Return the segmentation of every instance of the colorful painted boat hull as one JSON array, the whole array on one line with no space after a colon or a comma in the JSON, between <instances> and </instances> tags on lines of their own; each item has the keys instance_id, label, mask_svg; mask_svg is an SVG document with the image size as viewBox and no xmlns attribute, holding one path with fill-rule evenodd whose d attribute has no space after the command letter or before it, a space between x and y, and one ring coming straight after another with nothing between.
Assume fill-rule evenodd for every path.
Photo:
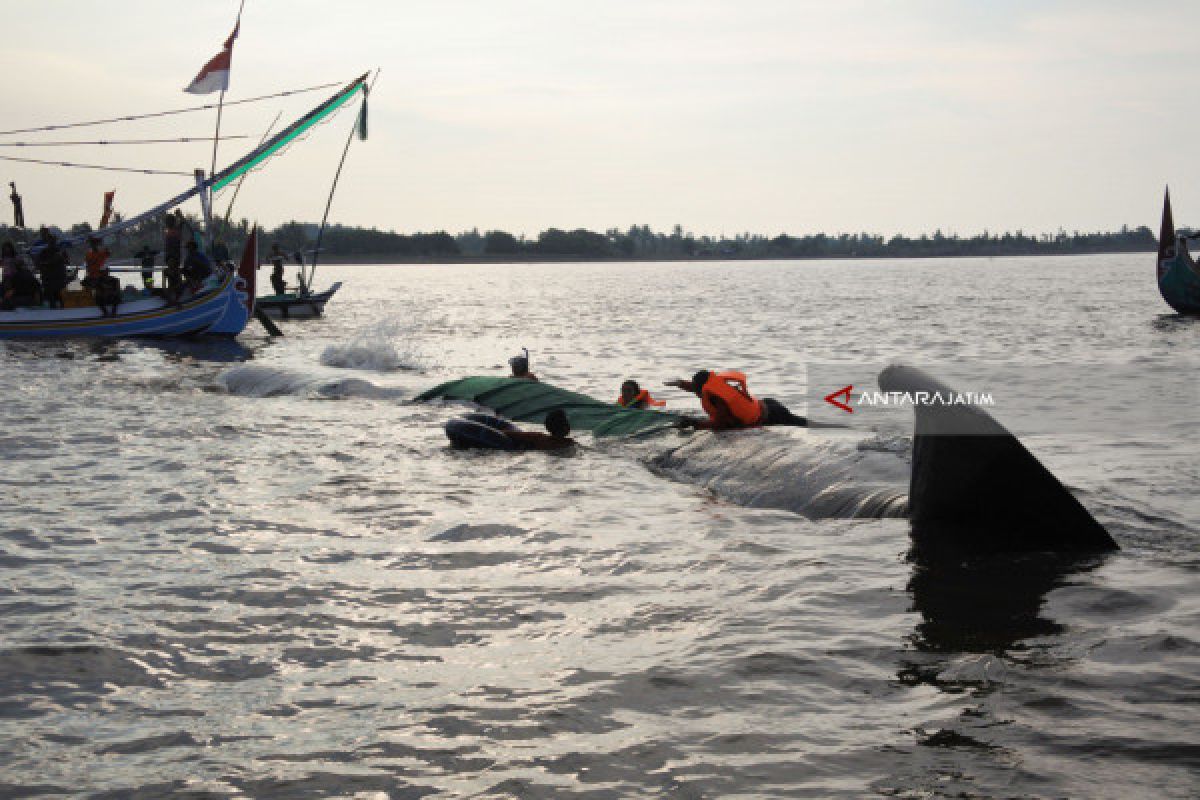
<instances>
[{"instance_id":1,"label":"colorful painted boat hull","mask_svg":"<svg viewBox=\"0 0 1200 800\"><path fill-rule=\"evenodd\" d=\"M21 309L0 313L0 339L23 338L93 337L116 338L143 336L238 335L245 327L252 312L252 295L240 274L230 273L213 289L187 301L177 308L168 305L159 297L142 298L121 304L115 317L104 317L98 307L63 309Z\"/></svg>"}]
</instances>

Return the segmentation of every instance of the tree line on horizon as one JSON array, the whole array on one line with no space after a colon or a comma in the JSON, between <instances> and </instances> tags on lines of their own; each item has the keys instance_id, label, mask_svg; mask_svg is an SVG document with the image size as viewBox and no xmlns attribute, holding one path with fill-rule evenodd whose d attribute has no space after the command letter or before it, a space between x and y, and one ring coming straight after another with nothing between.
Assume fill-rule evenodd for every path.
<instances>
[{"instance_id":1,"label":"tree line on horizon","mask_svg":"<svg viewBox=\"0 0 1200 800\"><path fill-rule=\"evenodd\" d=\"M482 232L475 229L454 235L444 231L408 234L354 226L334 225L325 229L321 244L321 257L412 260L461 258L488 260L521 259L752 259L924 257L1047 255L1154 251L1158 245L1150 228L1122 226L1119 231L1040 234L982 232L973 236L944 235L940 230L914 238L897 234L889 238L866 232L855 233L764 236L747 232L730 237L696 236L677 225L668 233L654 231L647 225L634 225L623 231L613 228L601 233L584 229L566 230L550 228L531 238L498 230ZM259 245L264 254L275 241L288 253L314 247L318 231L318 225L291 221L265 231ZM116 257L129 257L144 245L156 250L161 247L162 221L154 219L136 225L108 244ZM214 222L216 238L225 241L235 256L249 232L250 221L243 219L236 223ZM37 231L0 225L0 240L31 241ZM89 223L78 223L63 231L74 236L92 232ZM199 220L190 216L190 223L199 230Z\"/></svg>"}]
</instances>

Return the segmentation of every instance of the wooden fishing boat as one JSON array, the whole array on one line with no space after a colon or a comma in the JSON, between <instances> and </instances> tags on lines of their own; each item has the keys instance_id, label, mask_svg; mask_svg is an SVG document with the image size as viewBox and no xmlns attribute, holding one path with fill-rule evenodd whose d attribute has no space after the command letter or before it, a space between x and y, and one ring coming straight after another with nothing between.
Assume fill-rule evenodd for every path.
<instances>
[{"instance_id":1,"label":"wooden fishing boat","mask_svg":"<svg viewBox=\"0 0 1200 800\"><path fill-rule=\"evenodd\" d=\"M325 305L342 286L342 282L335 282L325 291L313 293L290 293L262 296L256 299L256 305L262 312L274 318L287 319L298 319L318 317L323 314Z\"/></svg>"},{"instance_id":2,"label":"wooden fishing boat","mask_svg":"<svg viewBox=\"0 0 1200 800\"><path fill-rule=\"evenodd\" d=\"M265 319L255 308L255 279L258 263L257 230L249 238L238 270L215 270L214 276L197 292L186 295L179 304L167 303L163 297L143 296L118 305L116 316L105 316L98 306L62 309L28 308L0 312L0 338L77 336L86 337L173 336L204 335L235 336L243 331L250 318ZM92 233L62 239L64 245L78 245L85 236L108 239L200 195L207 220L211 195L260 165L360 93L366 97L366 73L225 168L205 177L203 170L197 170L195 185L150 209ZM268 321L263 324L274 333L279 333ZM337 286L326 293L322 306Z\"/></svg>"},{"instance_id":3,"label":"wooden fishing boat","mask_svg":"<svg viewBox=\"0 0 1200 800\"><path fill-rule=\"evenodd\" d=\"M116 316L105 316L98 306L59 309L25 308L0 312L0 338L188 336L205 335L235 336L243 331L254 311L254 292L257 255L257 231L253 231L247 242L240 265L236 271L218 271L204 288L172 305L161 296L146 296L118 304Z\"/></svg>"},{"instance_id":4,"label":"wooden fishing boat","mask_svg":"<svg viewBox=\"0 0 1200 800\"><path fill-rule=\"evenodd\" d=\"M1168 189L1165 195L1157 264L1157 283L1164 300L1176 311L1182 314L1200 314L1200 269L1190 254L1187 244L1187 237L1179 235L1175 231Z\"/></svg>"}]
</instances>

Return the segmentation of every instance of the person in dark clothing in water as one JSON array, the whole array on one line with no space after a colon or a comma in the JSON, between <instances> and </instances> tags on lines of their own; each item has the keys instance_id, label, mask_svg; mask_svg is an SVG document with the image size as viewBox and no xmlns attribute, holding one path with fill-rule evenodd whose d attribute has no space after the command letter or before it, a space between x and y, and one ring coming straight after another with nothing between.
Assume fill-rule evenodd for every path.
<instances>
[{"instance_id":1,"label":"person in dark clothing in water","mask_svg":"<svg viewBox=\"0 0 1200 800\"><path fill-rule=\"evenodd\" d=\"M807 426L807 419L794 414L778 401L772 398L754 398L747 390L745 374L736 371L712 372L701 370L694 375L690 381L682 380L669 381L666 385L692 392L700 398L708 418L685 418L681 424L686 427L717 430L779 425L794 426Z\"/></svg>"},{"instance_id":2,"label":"person in dark clothing in water","mask_svg":"<svg viewBox=\"0 0 1200 800\"><path fill-rule=\"evenodd\" d=\"M529 371L529 352L527 348L522 348L523 354L510 358L508 362L510 366L512 373L511 377L524 380L538 382L537 376Z\"/></svg>"},{"instance_id":3,"label":"person in dark clothing in water","mask_svg":"<svg viewBox=\"0 0 1200 800\"><path fill-rule=\"evenodd\" d=\"M568 448L578 444L575 440L569 437L571 429L567 414L561 409L555 409L547 414L544 425L549 433L544 433L533 431L506 431L507 435L520 450L558 450Z\"/></svg>"},{"instance_id":4,"label":"person in dark clothing in water","mask_svg":"<svg viewBox=\"0 0 1200 800\"><path fill-rule=\"evenodd\" d=\"M270 279L275 295L284 295L287 291L285 275L285 265L286 257L277 242L272 244L272 249L269 257L273 267Z\"/></svg>"}]
</instances>

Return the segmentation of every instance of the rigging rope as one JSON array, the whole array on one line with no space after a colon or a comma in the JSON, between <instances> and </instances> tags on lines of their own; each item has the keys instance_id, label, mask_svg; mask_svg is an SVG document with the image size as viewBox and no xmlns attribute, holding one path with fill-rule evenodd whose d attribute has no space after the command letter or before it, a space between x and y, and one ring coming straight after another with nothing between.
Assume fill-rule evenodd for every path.
<instances>
[{"instance_id":1,"label":"rigging rope","mask_svg":"<svg viewBox=\"0 0 1200 800\"><path fill-rule=\"evenodd\" d=\"M90 169L107 171L136 173L150 175L172 175L193 176L190 172L164 170L121 167L44 160L0 155L0 160L27 163L56 166Z\"/></svg>"},{"instance_id":2,"label":"rigging rope","mask_svg":"<svg viewBox=\"0 0 1200 800\"><path fill-rule=\"evenodd\" d=\"M132 121L209 110L217 108L216 102L198 106L144 114L123 116L92 121L0 131L0 136L27 133L41 132L99 125L117 122ZM225 102L224 106L239 105L269 99L296 95L341 85L334 82L305 88Z\"/></svg>"},{"instance_id":3,"label":"rigging rope","mask_svg":"<svg viewBox=\"0 0 1200 800\"><path fill-rule=\"evenodd\" d=\"M0 142L0 147L38 147L61 146L148 144L172 143L212 142L212 135L202 137L187 137L113 140L96 140L92 141L78 140L51 141L45 142ZM245 139L254 138L249 135L222 135L222 140L229 139Z\"/></svg>"},{"instance_id":4,"label":"rigging rope","mask_svg":"<svg viewBox=\"0 0 1200 800\"><path fill-rule=\"evenodd\" d=\"M238 180L228 204L223 220L225 226L228 227L231 213L246 176L245 172ZM261 146L269 136L282 115L282 111L279 111L260 139L258 145Z\"/></svg>"},{"instance_id":5,"label":"rigging rope","mask_svg":"<svg viewBox=\"0 0 1200 800\"><path fill-rule=\"evenodd\" d=\"M366 138L366 124L367 105L369 93L378 79L381 70L377 68L375 74L369 83L362 86L363 93L362 106L358 117L347 138L331 187L317 237L313 255L313 260L306 285L311 288L315 276L315 272L320 255L322 239L326 226L334 195L348 152L349 147L356 133L360 134L362 138Z\"/></svg>"}]
</instances>

